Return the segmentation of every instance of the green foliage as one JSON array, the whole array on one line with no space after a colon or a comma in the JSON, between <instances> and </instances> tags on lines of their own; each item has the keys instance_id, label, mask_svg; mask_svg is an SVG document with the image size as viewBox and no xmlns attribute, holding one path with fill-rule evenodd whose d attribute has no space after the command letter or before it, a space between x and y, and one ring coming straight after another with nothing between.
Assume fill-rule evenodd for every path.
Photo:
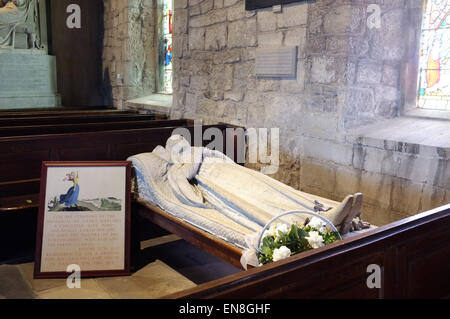
<instances>
[{"instance_id":1,"label":"green foliage","mask_svg":"<svg viewBox=\"0 0 450 319\"><path fill-rule=\"evenodd\" d=\"M339 236L337 232L330 232L323 235L324 240L324 244L327 245L339 240Z\"/></svg>"},{"instance_id":2,"label":"green foliage","mask_svg":"<svg viewBox=\"0 0 450 319\"><path fill-rule=\"evenodd\" d=\"M121 209L121 205L119 204L104 198L102 198L101 201L101 207L99 207L103 210L118 211L122 210Z\"/></svg>"},{"instance_id":3,"label":"green foliage","mask_svg":"<svg viewBox=\"0 0 450 319\"><path fill-rule=\"evenodd\" d=\"M313 249L308 241L307 236L308 238L310 232L315 231L319 233L323 238L324 245L327 245L339 240L339 233L329 231L321 232L317 229L309 226L301 226L295 223L289 227L288 232L284 233L280 231L275 236L269 235L265 236L262 241L262 244L259 249L259 262L262 264L272 263L274 250L284 246L290 249L291 253L291 256L308 250Z\"/></svg>"}]
</instances>

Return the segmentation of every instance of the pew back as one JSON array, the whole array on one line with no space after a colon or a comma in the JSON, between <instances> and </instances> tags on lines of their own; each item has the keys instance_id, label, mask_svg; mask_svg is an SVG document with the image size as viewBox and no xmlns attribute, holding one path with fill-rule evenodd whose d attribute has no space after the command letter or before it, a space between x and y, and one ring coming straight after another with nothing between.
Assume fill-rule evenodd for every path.
<instances>
[{"instance_id":1,"label":"pew back","mask_svg":"<svg viewBox=\"0 0 450 319\"><path fill-rule=\"evenodd\" d=\"M385 226L372 231L317 249L302 253L287 259L200 285L194 288L165 297L176 298L197 299L201 298L240 299L252 298L261 299L271 298L276 299L285 298L289 299L322 298L366 298L370 299L413 298L450 298L450 277L449 273L450 255L450 231L450 204ZM375 268L367 268L371 265L379 266L379 279L376 278ZM381 286L373 287L367 283L379 282Z\"/></svg>"},{"instance_id":2,"label":"pew back","mask_svg":"<svg viewBox=\"0 0 450 319\"><path fill-rule=\"evenodd\" d=\"M103 108L93 109L67 108L65 107L63 108L32 109L8 110L0 110L0 118L8 118L29 117L33 118L45 116L56 116L60 117L71 116L98 115L109 116L113 115L134 114L139 114L134 110L127 110L107 109Z\"/></svg>"},{"instance_id":3,"label":"pew back","mask_svg":"<svg viewBox=\"0 0 450 319\"><path fill-rule=\"evenodd\" d=\"M90 122L84 123L83 119L78 122L61 124L56 121L59 124L48 124L42 125L36 124L24 126L0 126L0 137L26 136L69 133L88 132L122 130L142 128L163 127L170 127L187 126L190 122L186 120L165 120L155 121L150 117L145 116L141 117L131 117L117 121L113 118L105 118L105 121L99 119L100 122Z\"/></svg>"},{"instance_id":4,"label":"pew back","mask_svg":"<svg viewBox=\"0 0 450 319\"><path fill-rule=\"evenodd\" d=\"M132 155L145 152L150 152L158 145L164 144L167 139L171 136L174 129L189 122L168 121L174 126L156 127L151 127L90 132L63 133L57 134L8 137L0 137L0 184L0 199L7 197L39 193L39 182L41 165L42 161L95 161L124 160ZM203 126L204 131L212 126L224 132L228 128L234 128L225 124L209 126ZM194 134L194 126L185 126L188 130ZM204 141L205 146L208 141ZM238 154L237 150L233 153Z\"/></svg>"},{"instance_id":5,"label":"pew back","mask_svg":"<svg viewBox=\"0 0 450 319\"><path fill-rule=\"evenodd\" d=\"M0 127L7 126L20 126L43 125L73 124L90 123L104 123L111 122L149 120L147 121L155 120L155 115L145 115L128 113L124 114L120 113L121 114L86 114L78 115L56 116L48 116L48 115L29 117L31 116L20 116L12 118L0 116Z\"/></svg>"},{"instance_id":6,"label":"pew back","mask_svg":"<svg viewBox=\"0 0 450 319\"><path fill-rule=\"evenodd\" d=\"M167 139L171 136L174 129L180 126L174 126L119 130L52 134L11 137L0 137L0 242L9 241L10 245L3 246L0 250L0 261L10 259L12 255L31 256L30 251L34 246L37 209L39 203L40 173L42 161L95 161L124 160L130 156L139 153L152 151L157 145L164 145ZM218 129L222 132L236 127L224 124L209 126L203 126L203 130L213 127ZM185 126L194 137L194 126ZM227 137L225 133L223 143L226 148ZM210 141L204 140L203 145L207 145ZM234 154L238 153L236 144ZM231 136L234 140L240 137ZM245 148L244 142L241 146Z\"/></svg>"}]
</instances>

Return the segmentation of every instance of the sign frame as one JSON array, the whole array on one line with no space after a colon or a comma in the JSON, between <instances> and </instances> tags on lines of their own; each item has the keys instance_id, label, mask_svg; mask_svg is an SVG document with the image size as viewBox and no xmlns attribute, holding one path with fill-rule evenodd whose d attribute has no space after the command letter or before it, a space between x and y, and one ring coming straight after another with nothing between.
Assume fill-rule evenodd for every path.
<instances>
[{"instance_id":1,"label":"sign frame","mask_svg":"<svg viewBox=\"0 0 450 319\"><path fill-rule=\"evenodd\" d=\"M120 212L124 214L124 235L123 240L124 244L123 253L124 258L123 263L124 267L120 269L91 269L84 271L81 269L80 278L97 277L122 276L131 276L131 181L132 163L127 161L51 161L42 162L40 186L39 209L37 222L36 243L35 258L34 279L53 278L66 278L72 274L66 271L67 269L55 271L41 271L43 262L42 253L43 253L44 227L46 223L46 213L49 214L49 203L46 202L49 176L49 169L58 168L62 168L74 173L77 169L82 170L88 168L93 168L101 174L101 170L105 168L125 168L125 180L123 180L125 191L124 197L120 199L125 202L120 201ZM67 212L65 211L64 214L80 214L84 213L79 211ZM77 264L75 259L73 262L66 266ZM73 173L67 174L69 180ZM113 205L114 203L107 202L107 204ZM78 201L76 205L71 207L78 207ZM68 192L65 196L70 193L70 188ZM60 205L61 196L58 202ZM117 178L121 179L122 175Z\"/></svg>"}]
</instances>

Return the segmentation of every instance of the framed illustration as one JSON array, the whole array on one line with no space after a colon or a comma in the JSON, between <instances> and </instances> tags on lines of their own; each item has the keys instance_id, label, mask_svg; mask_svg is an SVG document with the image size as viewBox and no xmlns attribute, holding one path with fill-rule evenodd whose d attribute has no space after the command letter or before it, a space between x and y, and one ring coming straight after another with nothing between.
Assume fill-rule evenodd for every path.
<instances>
[{"instance_id":1,"label":"framed illustration","mask_svg":"<svg viewBox=\"0 0 450 319\"><path fill-rule=\"evenodd\" d=\"M34 278L63 278L71 274L69 269L79 269L82 277L109 276L130 275L130 224L131 162L118 161L118 162L110 161L106 162L43 162L41 173L41 183L36 245Z\"/></svg>"}]
</instances>

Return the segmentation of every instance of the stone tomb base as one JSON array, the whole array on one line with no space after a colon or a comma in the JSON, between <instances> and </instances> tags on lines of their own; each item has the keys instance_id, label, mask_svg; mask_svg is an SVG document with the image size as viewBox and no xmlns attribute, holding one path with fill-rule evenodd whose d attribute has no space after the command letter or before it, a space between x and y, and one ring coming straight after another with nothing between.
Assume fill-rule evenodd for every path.
<instances>
[{"instance_id":1,"label":"stone tomb base","mask_svg":"<svg viewBox=\"0 0 450 319\"><path fill-rule=\"evenodd\" d=\"M57 93L56 70L56 60L54 56L47 55L45 51L35 50L0 49L0 109L43 108L60 106L61 102L60 97Z\"/></svg>"}]
</instances>

